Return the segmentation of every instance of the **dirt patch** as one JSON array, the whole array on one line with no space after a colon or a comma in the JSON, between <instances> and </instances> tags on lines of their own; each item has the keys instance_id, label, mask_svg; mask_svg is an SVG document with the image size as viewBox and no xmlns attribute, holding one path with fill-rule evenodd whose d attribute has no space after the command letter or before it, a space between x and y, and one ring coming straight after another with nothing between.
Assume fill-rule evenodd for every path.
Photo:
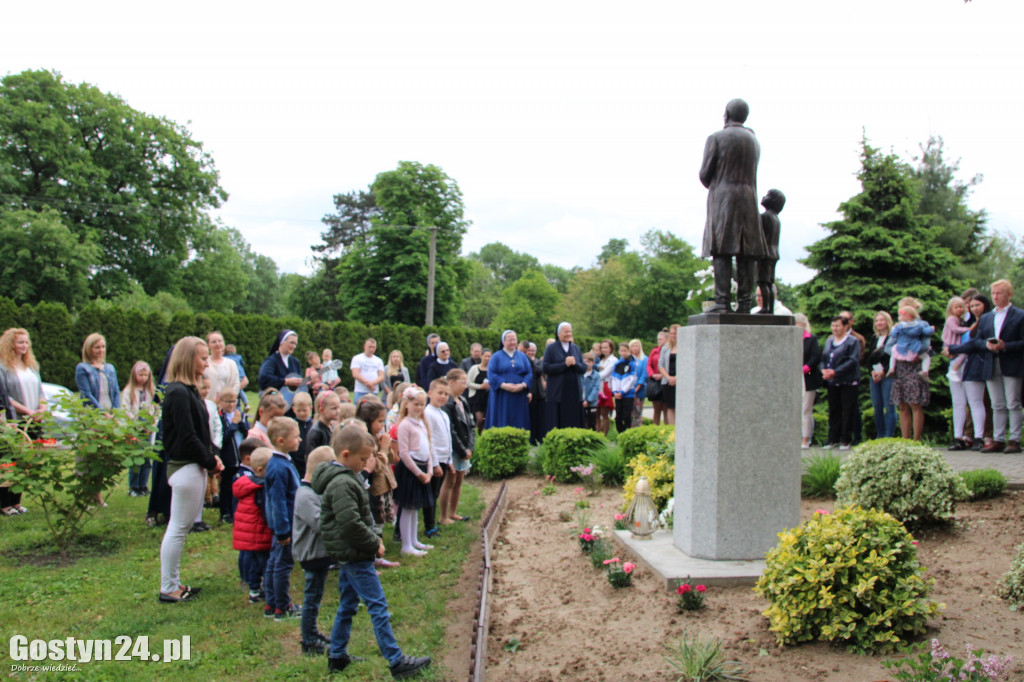
<instances>
[{"instance_id":1,"label":"dirt patch","mask_svg":"<svg viewBox=\"0 0 1024 682\"><path fill-rule=\"evenodd\" d=\"M752 680L796 682L871 681L893 679L880 663L888 656L859 656L821 643L779 649L761 612L768 604L748 587L711 588L704 612L678 614L673 596L650 573L639 572L632 588L615 590L607 583L604 572L594 569L575 543L575 521L565 519L583 493L570 486L559 486L556 495L541 495L542 479L521 476L510 482L508 510L493 554L494 574L487 670L489 679L541 682L567 679L597 681L676 679L664 658L664 643L675 640L685 627L723 639L727 658L743 662ZM954 526L917 532L921 562L936 581L933 598L947 606L930 624L927 638L936 637L961 657L966 644L1002 655L1012 654L1019 664L1010 679L1024 679L1024 613L1012 612L994 595L995 583L1008 568L1017 545L1024 541L1024 493L1012 492L995 500L961 505ZM609 489L589 498L592 521L608 527L619 504L619 492ZM831 509L831 502L805 501L801 512L806 519L818 508ZM485 500L492 498L497 486L485 489ZM461 674L467 664L448 668Z\"/></svg>"}]
</instances>

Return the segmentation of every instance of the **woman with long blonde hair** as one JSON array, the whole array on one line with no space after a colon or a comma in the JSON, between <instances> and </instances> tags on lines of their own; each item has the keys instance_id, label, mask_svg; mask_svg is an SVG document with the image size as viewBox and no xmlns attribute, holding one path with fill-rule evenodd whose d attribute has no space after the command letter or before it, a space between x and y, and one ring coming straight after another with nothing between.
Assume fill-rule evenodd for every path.
<instances>
[{"instance_id":1,"label":"woman with long blonde hair","mask_svg":"<svg viewBox=\"0 0 1024 682\"><path fill-rule=\"evenodd\" d=\"M8 328L0 337L0 379L8 398L9 412L6 416L12 419L25 418L39 421L48 410L42 388L38 364L32 352L31 342L28 332L21 328ZM21 505L21 493L11 493L9 488L0 488L0 513L10 516L27 513L27 509ZM34 434L38 437L39 426L29 427L30 435Z\"/></svg>"}]
</instances>

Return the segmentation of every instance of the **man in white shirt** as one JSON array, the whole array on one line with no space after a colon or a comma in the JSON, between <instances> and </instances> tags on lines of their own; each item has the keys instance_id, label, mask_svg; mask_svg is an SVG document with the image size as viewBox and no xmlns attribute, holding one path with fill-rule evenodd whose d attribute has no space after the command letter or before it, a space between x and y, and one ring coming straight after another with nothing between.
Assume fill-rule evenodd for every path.
<instances>
[{"instance_id":1,"label":"man in white shirt","mask_svg":"<svg viewBox=\"0 0 1024 682\"><path fill-rule=\"evenodd\" d=\"M363 352L353 357L350 366L355 383L353 401L357 406L362 396L373 393L379 397L380 390L379 385L384 379L384 364L381 358L374 355L378 343L372 338L368 338L364 343Z\"/></svg>"}]
</instances>

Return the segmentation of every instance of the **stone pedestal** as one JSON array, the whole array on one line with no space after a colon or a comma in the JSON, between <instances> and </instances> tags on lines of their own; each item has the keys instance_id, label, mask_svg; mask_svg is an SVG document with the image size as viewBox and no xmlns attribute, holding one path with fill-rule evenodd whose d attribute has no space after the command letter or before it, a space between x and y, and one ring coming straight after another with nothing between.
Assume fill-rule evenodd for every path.
<instances>
[{"instance_id":1,"label":"stone pedestal","mask_svg":"<svg viewBox=\"0 0 1024 682\"><path fill-rule=\"evenodd\" d=\"M721 315L691 317L690 326L677 329L677 377L675 499L673 545L691 557L718 560L760 560L777 542L777 532L799 525L801 463L800 438L802 342L802 329L792 326L792 318L769 317L761 324L728 324ZM756 319L758 315L729 316Z\"/></svg>"}]
</instances>

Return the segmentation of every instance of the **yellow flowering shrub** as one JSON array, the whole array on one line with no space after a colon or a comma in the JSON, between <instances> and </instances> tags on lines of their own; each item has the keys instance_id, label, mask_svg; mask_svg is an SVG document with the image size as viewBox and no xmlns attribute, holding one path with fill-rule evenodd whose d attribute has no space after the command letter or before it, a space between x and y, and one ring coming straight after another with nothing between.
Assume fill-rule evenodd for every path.
<instances>
[{"instance_id":1,"label":"yellow flowering shrub","mask_svg":"<svg viewBox=\"0 0 1024 682\"><path fill-rule=\"evenodd\" d=\"M649 446L646 452L636 457L633 461L631 466L632 470L625 483L623 498L623 509L627 508L634 498L636 484L641 476L646 476L651 486L652 492L652 501L660 512L664 508L668 501L674 494L674 443L662 443Z\"/></svg>"},{"instance_id":2,"label":"yellow flowering shrub","mask_svg":"<svg viewBox=\"0 0 1024 682\"><path fill-rule=\"evenodd\" d=\"M799 527L779 533L779 544L767 554L765 570L754 589L771 604L764 612L780 644L792 644L815 640L844 644L852 651L862 653L893 650L908 643L910 637L924 632L927 619L938 611L940 605L927 598L935 580L923 578L925 570L918 562L915 542L902 524L888 513L854 507L840 507L832 515L821 510Z\"/></svg>"}]
</instances>

